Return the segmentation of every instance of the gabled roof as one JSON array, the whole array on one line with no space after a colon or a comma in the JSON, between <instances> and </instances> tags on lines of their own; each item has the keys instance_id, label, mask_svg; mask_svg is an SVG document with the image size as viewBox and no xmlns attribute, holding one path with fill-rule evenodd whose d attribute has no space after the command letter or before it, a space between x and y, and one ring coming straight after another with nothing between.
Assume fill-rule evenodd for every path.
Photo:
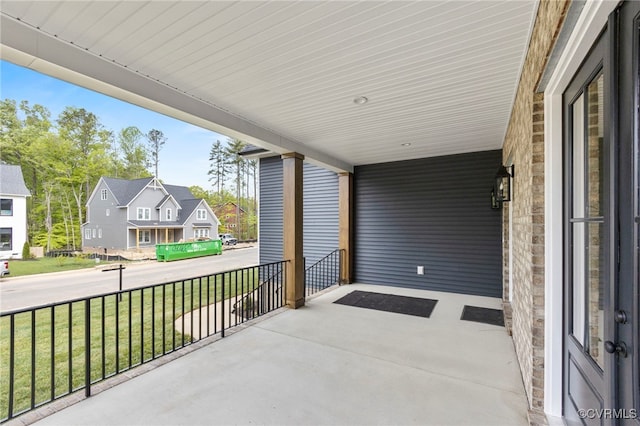
<instances>
[{"instance_id":1,"label":"gabled roof","mask_svg":"<svg viewBox=\"0 0 640 426\"><path fill-rule=\"evenodd\" d=\"M31 196L30 192L25 184L22 172L21 167L16 165L0 164L0 194L4 195L19 196L25 196L23 197Z\"/></svg>"},{"instance_id":2,"label":"gabled roof","mask_svg":"<svg viewBox=\"0 0 640 426\"><path fill-rule=\"evenodd\" d=\"M169 199L173 199L179 206L179 202L170 194L166 194L155 207L156 209L160 209Z\"/></svg>"},{"instance_id":3,"label":"gabled roof","mask_svg":"<svg viewBox=\"0 0 640 426\"><path fill-rule=\"evenodd\" d=\"M119 206L126 206L155 178L149 177L131 180L121 179L117 178L101 177L117 201Z\"/></svg>"},{"instance_id":4,"label":"gabled roof","mask_svg":"<svg viewBox=\"0 0 640 426\"><path fill-rule=\"evenodd\" d=\"M227 202L220 204L216 205L215 209L213 210L219 210L228 205L232 205L236 207L239 207L241 213L246 213L246 210L240 206L239 206L234 202Z\"/></svg>"},{"instance_id":5,"label":"gabled roof","mask_svg":"<svg viewBox=\"0 0 640 426\"><path fill-rule=\"evenodd\" d=\"M181 200L195 199L188 187L172 185L167 184L163 184L163 186L167 192L173 196L175 200L177 200L180 204Z\"/></svg>"},{"instance_id":6,"label":"gabled roof","mask_svg":"<svg viewBox=\"0 0 640 426\"><path fill-rule=\"evenodd\" d=\"M192 199L179 200L180 204L181 204L182 210L180 214L179 223L183 224L193 213L203 200L201 199L190 198Z\"/></svg>"},{"instance_id":7,"label":"gabled roof","mask_svg":"<svg viewBox=\"0 0 640 426\"><path fill-rule=\"evenodd\" d=\"M197 199L194 198L186 200L179 200L183 208L181 214L180 212L180 217L179 221L182 225L186 221L201 204L203 204L208 207L210 211L216 219L216 221L219 225L219 221L215 215L212 209L208 205L204 199Z\"/></svg>"}]
</instances>

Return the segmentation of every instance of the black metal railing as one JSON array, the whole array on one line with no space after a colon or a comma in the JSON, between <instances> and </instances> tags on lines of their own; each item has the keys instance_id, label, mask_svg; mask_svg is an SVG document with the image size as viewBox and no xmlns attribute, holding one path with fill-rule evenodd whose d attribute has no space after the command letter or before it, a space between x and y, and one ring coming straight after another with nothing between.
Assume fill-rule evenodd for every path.
<instances>
[{"instance_id":1,"label":"black metal railing","mask_svg":"<svg viewBox=\"0 0 640 426\"><path fill-rule=\"evenodd\" d=\"M284 296L283 291L283 283L284 279L282 278L283 270L278 270L272 275L267 275L264 280L261 280L258 286L254 289L246 293L237 301L234 304L231 311L235 316L236 321L240 323L259 316L274 310L274 305L280 301L280 306Z\"/></svg>"},{"instance_id":2,"label":"black metal railing","mask_svg":"<svg viewBox=\"0 0 640 426\"><path fill-rule=\"evenodd\" d=\"M0 313L0 422L4 422L30 410L82 389L88 397L91 393L91 385L189 345L206 337L220 333L222 337L229 328L283 306L286 262L282 261L204 276L19 310ZM232 307L250 294L255 302L250 315L245 316L234 313Z\"/></svg>"},{"instance_id":3,"label":"black metal railing","mask_svg":"<svg viewBox=\"0 0 640 426\"><path fill-rule=\"evenodd\" d=\"M308 296L336 284L341 284L341 274L344 251L343 249L336 249L310 266L305 268L305 295Z\"/></svg>"}]
</instances>

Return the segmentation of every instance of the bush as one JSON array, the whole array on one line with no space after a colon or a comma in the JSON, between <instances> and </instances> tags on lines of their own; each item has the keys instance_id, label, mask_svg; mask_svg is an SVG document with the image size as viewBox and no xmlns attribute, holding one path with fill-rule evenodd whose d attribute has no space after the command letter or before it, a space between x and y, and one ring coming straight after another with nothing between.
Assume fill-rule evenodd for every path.
<instances>
[{"instance_id":1,"label":"bush","mask_svg":"<svg viewBox=\"0 0 640 426\"><path fill-rule=\"evenodd\" d=\"M22 251L22 259L25 260L31 259L32 255L31 257L30 245L28 241L26 241L23 246Z\"/></svg>"}]
</instances>

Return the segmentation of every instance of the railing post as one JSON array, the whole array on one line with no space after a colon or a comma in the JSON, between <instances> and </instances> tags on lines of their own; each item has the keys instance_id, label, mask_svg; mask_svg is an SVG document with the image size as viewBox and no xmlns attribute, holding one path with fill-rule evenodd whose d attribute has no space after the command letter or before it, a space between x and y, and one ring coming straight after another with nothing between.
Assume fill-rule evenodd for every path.
<instances>
[{"instance_id":1,"label":"railing post","mask_svg":"<svg viewBox=\"0 0 640 426\"><path fill-rule=\"evenodd\" d=\"M343 263L344 259L343 258L345 250L343 249L339 249L338 256L339 265L338 274L338 284L341 285L343 284L343 279L342 281L341 276L343 269Z\"/></svg>"},{"instance_id":2,"label":"railing post","mask_svg":"<svg viewBox=\"0 0 640 426\"><path fill-rule=\"evenodd\" d=\"M226 273L223 273L222 276L221 302L221 337L224 338L225 336L225 302L226 304L225 297L225 281Z\"/></svg>"},{"instance_id":3,"label":"railing post","mask_svg":"<svg viewBox=\"0 0 640 426\"><path fill-rule=\"evenodd\" d=\"M9 361L9 383L8 406L8 417L9 419L13 417L14 405L14 396L15 364L15 314L11 314L10 318L10 322Z\"/></svg>"},{"instance_id":4,"label":"railing post","mask_svg":"<svg viewBox=\"0 0 640 426\"><path fill-rule=\"evenodd\" d=\"M85 396L90 398L91 394L91 329L90 325L91 323L90 300L92 299L87 298L85 301ZM69 356L71 357L71 353Z\"/></svg>"}]
</instances>

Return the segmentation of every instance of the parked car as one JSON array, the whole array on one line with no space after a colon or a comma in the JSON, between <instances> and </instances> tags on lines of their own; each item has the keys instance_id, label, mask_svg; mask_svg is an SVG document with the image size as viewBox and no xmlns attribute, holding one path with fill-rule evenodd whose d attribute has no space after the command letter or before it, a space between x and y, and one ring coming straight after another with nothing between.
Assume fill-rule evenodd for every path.
<instances>
[{"instance_id":1,"label":"parked car","mask_svg":"<svg viewBox=\"0 0 640 426\"><path fill-rule=\"evenodd\" d=\"M225 234L220 234L220 238L222 242L223 245L236 245L237 243L237 239L231 234L227 233Z\"/></svg>"},{"instance_id":2,"label":"parked car","mask_svg":"<svg viewBox=\"0 0 640 426\"><path fill-rule=\"evenodd\" d=\"M10 273L9 266L9 261L7 260L0 260L0 277L11 274Z\"/></svg>"}]
</instances>

